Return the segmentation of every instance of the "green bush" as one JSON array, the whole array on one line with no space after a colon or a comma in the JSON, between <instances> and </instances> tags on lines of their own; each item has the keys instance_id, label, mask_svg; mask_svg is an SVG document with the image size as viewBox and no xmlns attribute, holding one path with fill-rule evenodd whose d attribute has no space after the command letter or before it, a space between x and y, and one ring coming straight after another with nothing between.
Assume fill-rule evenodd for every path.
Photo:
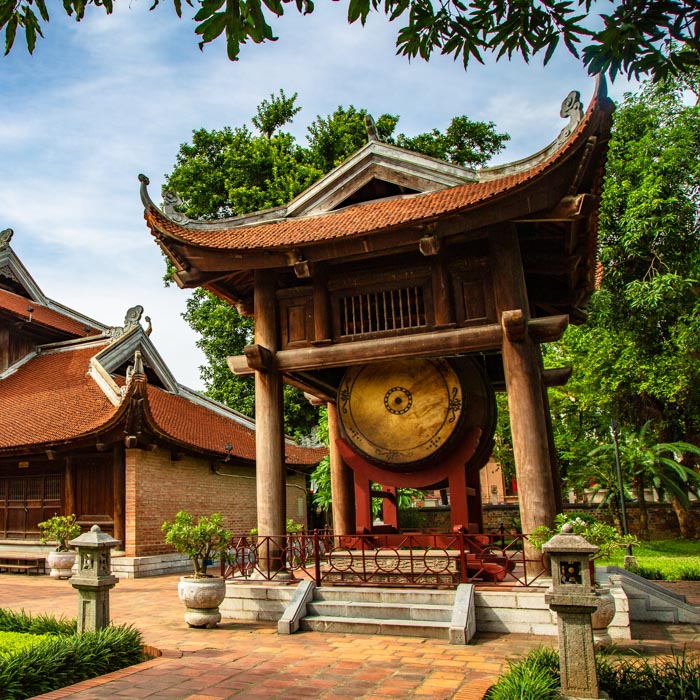
<instances>
[{"instance_id":1,"label":"green bush","mask_svg":"<svg viewBox=\"0 0 700 700\"><path fill-rule=\"evenodd\" d=\"M0 656L7 656L18 652L28 647L44 642L52 637L49 635L45 635L17 632L4 632L0 631Z\"/></svg>"},{"instance_id":2,"label":"green bush","mask_svg":"<svg viewBox=\"0 0 700 700\"><path fill-rule=\"evenodd\" d=\"M509 667L505 674L500 678L497 684L491 687L485 696L485 700L556 700L559 696L558 688L560 684L559 675L559 660L558 653L551 649L542 647L532 651L519 662L508 662Z\"/></svg>"},{"instance_id":3,"label":"green bush","mask_svg":"<svg viewBox=\"0 0 700 700\"><path fill-rule=\"evenodd\" d=\"M43 694L65 686L102 675L144 661L141 633L130 626L116 626L76 635L54 637L45 642L0 659L0 697L4 700L21 700Z\"/></svg>"},{"instance_id":4,"label":"green bush","mask_svg":"<svg viewBox=\"0 0 700 700\"><path fill-rule=\"evenodd\" d=\"M421 531L426 525L427 520L425 514L418 508L411 507L413 508L403 508L398 510L398 523L399 529L406 531Z\"/></svg>"},{"instance_id":5,"label":"green bush","mask_svg":"<svg viewBox=\"0 0 700 700\"><path fill-rule=\"evenodd\" d=\"M700 655L676 655L655 659L638 658L634 659L622 659L597 654L596 663L600 690L606 691L613 700L700 700ZM548 649L536 649L518 662L509 662L509 668L485 696L485 700L546 700L558 698L556 689L560 684L558 652Z\"/></svg>"},{"instance_id":6,"label":"green bush","mask_svg":"<svg viewBox=\"0 0 700 700\"><path fill-rule=\"evenodd\" d=\"M75 619L69 620L62 617L58 618L45 614L34 616L24 612L24 610L16 611L0 608L0 631L17 632L36 634L65 635L74 635L77 631L77 623Z\"/></svg>"}]
</instances>

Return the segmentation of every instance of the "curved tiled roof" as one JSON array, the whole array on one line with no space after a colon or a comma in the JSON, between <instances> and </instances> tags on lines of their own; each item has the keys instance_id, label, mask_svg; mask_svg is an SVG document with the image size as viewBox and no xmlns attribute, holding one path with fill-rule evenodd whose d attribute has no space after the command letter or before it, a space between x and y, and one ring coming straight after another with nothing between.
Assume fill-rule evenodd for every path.
<instances>
[{"instance_id":1,"label":"curved tiled roof","mask_svg":"<svg viewBox=\"0 0 700 700\"><path fill-rule=\"evenodd\" d=\"M191 445L207 451L226 454L225 445L230 442L232 449L232 455L245 460L255 461L255 431L243 423L202 406L180 395L175 395L153 386L148 386L147 410L150 414L154 426L158 431L184 445ZM324 452L317 449L312 449L286 444L285 449L286 457L285 461L289 464L312 465L319 462Z\"/></svg>"},{"instance_id":2,"label":"curved tiled roof","mask_svg":"<svg viewBox=\"0 0 700 700\"><path fill-rule=\"evenodd\" d=\"M0 381L0 451L58 444L94 434L124 420L130 397L129 390L120 406L114 406L88 372L91 359L108 344L91 342L86 345L71 346L39 354L18 366ZM255 431L232 413L230 417L195 402L184 395L177 395L147 384L145 410L154 432L186 448L226 456L226 443L232 444L232 457L255 462ZM325 451L286 444L287 464L312 465L319 462ZM117 377L117 384L124 385L123 378Z\"/></svg>"},{"instance_id":3,"label":"curved tiled roof","mask_svg":"<svg viewBox=\"0 0 700 700\"><path fill-rule=\"evenodd\" d=\"M111 404L92 378L87 375L90 359L99 349L92 345L66 351L40 354L17 368L14 372L0 381L0 449L14 448L23 446L53 444L74 439L98 430L117 414L118 408Z\"/></svg>"},{"instance_id":4,"label":"curved tiled roof","mask_svg":"<svg viewBox=\"0 0 700 700\"><path fill-rule=\"evenodd\" d=\"M23 320L28 322L30 317L29 306L33 309L31 313L31 322L78 337L86 337L86 323L75 319L67 315L24 297L0 288L0 309L4 310ZM101 331L90 327L90 334L96 334Z\"/></svg>"},{"instance_id":5,"label":"curved tiled roof","mask_svg":"<svg viewBox=\"0 0 700 700\"><path fill-rule=\"evenodd\" d=\"M613 104L603 95L596 95L584 117L568 140L551 155L538 161L530 167L516 168L513 172L505 168L494 169L488 179L431 192L359 204L336 211L247 225L237 225L233 222L189 222L185 219L181 224L169 218L148 199L145 211L145 217L150 228L158 238L173 239L190 246L214 249L244 250L284 248L367 234L413 224L424 223L444 214L457 214L518 190L522 186L537 179L578 150L601 114L610 115Z\"/></svg>"}]
</instances>

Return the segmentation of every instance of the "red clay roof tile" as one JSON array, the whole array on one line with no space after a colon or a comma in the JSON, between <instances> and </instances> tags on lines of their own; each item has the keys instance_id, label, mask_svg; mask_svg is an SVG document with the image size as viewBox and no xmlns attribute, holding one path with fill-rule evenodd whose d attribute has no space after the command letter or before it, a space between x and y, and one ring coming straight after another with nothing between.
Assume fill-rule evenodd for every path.
<instances>
[{"instance_id":1,"label":"red clay roof tile","mask_svg":"<svg viewBox=\"0 0 700 700\"><path fill-rule=\"evenodd\" d=\"M85 330L86 324L56 310L47 307L39 303L0 288L0 308L28 322L30 314L27 307L32 307L31 318L34 323L64 332L76 337L85 337L87 334ZM99 333L98 329L90 328L90 335Z\"/></svg>"}]
</instances>

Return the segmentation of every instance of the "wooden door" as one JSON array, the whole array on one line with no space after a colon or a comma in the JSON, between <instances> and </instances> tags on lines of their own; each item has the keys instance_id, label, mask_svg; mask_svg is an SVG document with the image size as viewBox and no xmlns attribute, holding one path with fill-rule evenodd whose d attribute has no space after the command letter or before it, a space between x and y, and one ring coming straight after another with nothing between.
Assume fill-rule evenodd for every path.
<instances>
[{"instance_id":1,"label":"wooden door","mask_svg":"<svg viewBox=\"0 0 700 700\"><path fill-rule=\"evenodd\" d=\"M62 474L38 474L37 475L15 476L0 478L0 533L6 539L23 539L40 537L38 523L56 514L62 513Z\"/></svg>"},{"instance_id":2,"label":"wooden door","mask_svg":"<svg viewBox=\"0 0 700 700\"><path fill-rule=\"evenodd\" d=\"M99 525L102 530L112 533L114 525L114 497L113 474L113 458L111 453L74 457L75 508L77 520L83 527L90 527L95 524Z\"/></svg>"}]
</instances>

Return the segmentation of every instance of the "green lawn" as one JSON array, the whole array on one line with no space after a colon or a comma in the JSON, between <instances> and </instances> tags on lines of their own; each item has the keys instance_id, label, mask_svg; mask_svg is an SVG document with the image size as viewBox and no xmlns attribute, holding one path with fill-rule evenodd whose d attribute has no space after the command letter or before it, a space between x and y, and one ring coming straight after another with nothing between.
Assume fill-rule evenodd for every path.
<instances>
[{"instance_id":1,"label":"green lawn","mask_svg":"<svg viewBox=\"0 0 700 700\"><path fill-rule=\"evenodd\" d=\"M673 580L700 580L700 540L669 539L641 543L633 547L633 553L637 558L640 569L639 573L647 578ZM621 549L609 559L596 561L601 565L612 565L623 566L625 550Z\"/></svg>"}]
</instances>

